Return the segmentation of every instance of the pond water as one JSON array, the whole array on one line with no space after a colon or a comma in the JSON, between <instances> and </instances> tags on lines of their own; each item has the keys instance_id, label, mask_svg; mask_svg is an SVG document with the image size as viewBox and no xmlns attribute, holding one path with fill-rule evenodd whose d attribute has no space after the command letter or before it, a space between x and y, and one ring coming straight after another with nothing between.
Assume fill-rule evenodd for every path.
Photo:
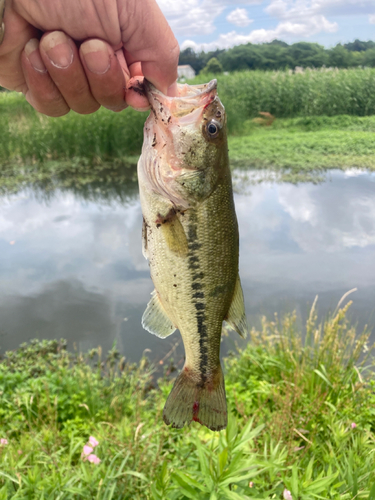
<instances>
[{"instance_id":1,"label":"pond water","mask_svg":"<svg viewBox=\"0 0 375 500\"><path fill-rule=\"evenodd\" d=\"M70 349L85 351L100 344L105 352L116 342L117 348L131 361L138 361L145 349L150 349L149 358L157 362L166 355L180 338L179 332L163 341L142 330L141 317L153 288L147 263L141 253L141 210L133 175L131 182L115 190L97 185L82 189L56 188L46 191L39 187L0 197L0 351L5 351L33 338L45 339L66 338ZM267 182L251 184L245 171L235 171L235 200L240 232L240 271L244 292L246 309L250 325L259 325L262 314L271 318L275 312L280 314L296 310L300 321L304 321L317 294L320 317L333 310L344 293L353 288L359 288L352 296L351 319L361 327L375 324L375 174L333 171L318 186L310 183L296 185ZM223 354L233 347L238 336L234 332L223 341ZM180 342L174 356L181 359L184 350Z\"/></svg>"}]
</instances>

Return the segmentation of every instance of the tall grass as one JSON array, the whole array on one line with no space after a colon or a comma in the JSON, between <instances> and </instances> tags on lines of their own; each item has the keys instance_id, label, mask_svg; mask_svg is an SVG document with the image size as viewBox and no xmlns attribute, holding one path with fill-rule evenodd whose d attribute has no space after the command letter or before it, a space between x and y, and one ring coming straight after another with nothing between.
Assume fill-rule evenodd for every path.
<instances>
[{"instance_id":1,"label":"tall grass","mask_svg":"<svg viewBox=\"0 0 375 500\"><path fill-rule=\"evenodd\" d=\"M202 82L202 79L217 78L219 95L227 110L229 130L233 132L240 132L242 124L246 119L257 116L260 111L269 112L277 118L304 116L321 116L348 115L365 116L375 114L375 68L364 69L306 70L302 73L294 73L290 71L277 71L273 72L257 71L249 71L235 72L228 75L207 75L195 78L194 83Z\"/></svg>"},{"instance_id":2,"label":"tall grass","mask_svg":"<svg viewBox=\"0 0 375 500\"><path fill-rule=\"evenodd\" d=\"M245 121L255 117L261 111L269 112L277 118L295 117L348 115L363 116L375 114L375 69L352 69L332 70L322 69L320 70L307 70L299 74L286 71L267 72L261 71L246 71L217 76L219 94L227 110L229 132L239 134L246 130ZM88 158L91 162L139 154L142 143L142 128L146 114L129 109L118 114L102 109L93 115L83 116L72 113L60 118L48 118L38 114L25 102L23 96L7 93L0 93L0 162L21 159L23 163L34 160L39 162L54 159ZM216 75L199 76L191 83L196 83L208 80Z\"/></svg>"},{"instance_id":3,"label":"tall grass","mask_svg":"<svg viewBox=\"0 0 375 500\"><path fill-rule=\"evenodd\" d=\"M162 408L171 387L174 365L168 362L164 376L156 385L146 358L137 366L130 365L113 349L105 361L98 349L86 356L69 354L63 342L34 342L8 354L0 363L0 437L8 442L0 445L0 499L98 499L205 500L282 499L284 489L290 490L294 500L328 499L343 500L360 499L375 500L374 446L375 442L375 380L368 331L359 336L346 318L349 304L333 313L322 325L318 324L315 303L303 332L297 328L295 314L271 321L264 319L262 329L251 333L252 340L245 349L231 356L225 363L229 418L228 429L216 434L195 423L181 430L167 428L162 421ZM90 434L100 442L94 453L102 460L100 464L89 463L80 456Z\"/></svg>"},{"instance_id":4,"label":"tall grass","mask_svg":"<svg viewBox=\"0 0 375 500\"><path fill-rule=\"evenodd\" d=\"M129 109L120 113L114 113L102 108L94 114L84 116L71 112L67 115L57 118L49 118L36 112L18 95L3 93L0 97L0 161L40 162L48 160L68 160L74 158L84 158L96 162L100 162L115 158L121 158L139 154L143 139L143 124L147 114Z\"/></svg>"}]
</instances>

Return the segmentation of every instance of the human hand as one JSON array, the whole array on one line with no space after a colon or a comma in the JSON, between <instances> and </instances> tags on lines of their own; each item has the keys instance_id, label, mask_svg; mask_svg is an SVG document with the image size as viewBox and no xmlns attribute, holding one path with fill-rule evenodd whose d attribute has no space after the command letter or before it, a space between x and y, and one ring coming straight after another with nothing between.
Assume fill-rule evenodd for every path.
<instances>
[{"instance_id":1,"label":"human hand","mask_svg":"<svg viewBox=\"0 0 375 500\"><path fill-rule=\"evenodd\" d=\"M129 105L139 109L150 107L146 97L137 92L135 83L145 77L164 93L175 94L176 90L177 65L179 51L177 42L155 0L43 0L6 0L5 17L5 36L0 48L0 85L12 90L23 92L31 105L40 112L52 116L60 116L72 109L79 113L92 113L102 105L117 112ZM44 33L39 42L40 32Z\"/></svg>"}]
</instances>

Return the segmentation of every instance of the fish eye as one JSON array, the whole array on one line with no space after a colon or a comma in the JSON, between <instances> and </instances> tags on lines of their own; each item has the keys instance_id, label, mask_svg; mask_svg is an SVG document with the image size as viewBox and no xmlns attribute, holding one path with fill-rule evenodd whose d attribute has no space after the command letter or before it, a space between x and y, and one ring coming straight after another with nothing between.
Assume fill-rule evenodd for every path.
<instances>
[{"instance_id":1,"label":"fish eye","mask_svg":"<svg viewBox=\"0 0 375 500\"><path fill-rule=\"evenodd\" d=\"M212 138L215 138L218 134L220 130L220 128L219 124L214 121L211 121L207 126L207 131L208 135Z\"/></svg>"}]
</instances>

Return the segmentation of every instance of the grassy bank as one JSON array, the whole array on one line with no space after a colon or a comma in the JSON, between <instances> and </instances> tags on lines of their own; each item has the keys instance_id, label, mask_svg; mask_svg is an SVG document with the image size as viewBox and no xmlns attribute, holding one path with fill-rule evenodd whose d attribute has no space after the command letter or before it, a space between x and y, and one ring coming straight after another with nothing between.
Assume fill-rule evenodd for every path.
<instances>
[{"instance_id":1,"label":"grassy bank","mask_svg":"<svg viewBox=\"0 0 375 500\"><path fill-rule=\"evenodd\" d=\"M335 116L340 115L367 116L375 114L375 68L364 69L330 70L331 69L309 70L296 74L290 71L249 71L235 72L228 75L206 75L197 77L193 83L201 83L212 78L217 78L220 97L226 107L228 115L228 123L231 133L241 132L243 122L249 118L257 116L259 112L268 112L279 118L314 116Z\"/></svg>"},{"instance_id":2,"label":"grassy bank","mask_svg":"<svg viewBox=\"0 0 375 500\"><path fill-rule=\"evenodd\" d=\"M305 500L318 498L347 500L355 498L373 500L375 496L374 440L375 436L374 380L366 333L358 338L346 318L347 306L337 312L320 327L316 322L316 313L313 307L304 332L297 331L294 314L271 322L264 320L261 332L252 331L252 342L242 351L225 360L226 385L230 416L227 431L213 433L195 423L182 430L169 429L162 422L162 408L175 375L173 361L168 361L163 378L156 384L146 358L137 366L128 365L113 349L106 360L101 359L100 348L85 356L68 354L64 342L34 342L6 355L0 363L0 416L1 420L0 471L0 499L156 499L282 499L284 489L290 490L294 500ZM100 463L91 463L81 454L91 435L100 443L90 452L100 459Z\"/></svg>"},{"instance_id":3,"label":"grassy bank","mask_svg":"<svg viewBox=\"0 0 375 500\"><path fill-rule=\"evenodd\" d=\"M256 169L268 169L278 172L280 179L291 181L307 178L308 175L312 178L325 170L334 168L339 169L357 168L375 171L375 117L353 117L348 115L333 117L306 117L275 120L271 126L262 126L250 120L246 121L243 126L244 136L233 136L229 138L229 147L232 166Z\"/></svg>"},{"instance_id":4,"label":"grassy bank","mask_svg":"<svg viewBox=\"0 0 375 500\"><path fill-rule=\"evenodd\" d=\"M40 186L46 189L72 187L92 189L115 180L117 185L131 178L134 183L134 168L141 150L143 124L146 114L128 110L119 114L102 109L93 115L81 116L73 113L57 119L44 117L32 110L22 97L15 94L0 94L1 119L0 124L0 163L1 167L0 192L14 192L29 184ZM262 125L257 118L244 118L240 126L235 127L236 132L229 135L229 153L232 166L256 169L271 169L279 172L281 179L294 181L313 177L318 173L330 168L349 168L356 167L375 171L375 117L340 115L336 116L317 116L290 118L276 118L270 126ZM233 108L226 106L230 113Z\"/></svg>"},{"instance_id":5,"label":"grassy bank","mask_svg":"<svg viewBox=\"0 0 375 500\"><path fill-rule=\"evenodd\" d=\"M0 93L0 110L1 114L0 125L0 163L16 162L22 165L57 160L85 159L95 163L101 163L107 160L119 159L139 154L142 146L143 136L143 124L147 114L128 109L122 113L114 113L102 108L97 113L90 115L81 115L71 112L67 115L57 118L49 118L34 111L25 101L23 96L13 93Z\"/></svg>"}]
</instances>

